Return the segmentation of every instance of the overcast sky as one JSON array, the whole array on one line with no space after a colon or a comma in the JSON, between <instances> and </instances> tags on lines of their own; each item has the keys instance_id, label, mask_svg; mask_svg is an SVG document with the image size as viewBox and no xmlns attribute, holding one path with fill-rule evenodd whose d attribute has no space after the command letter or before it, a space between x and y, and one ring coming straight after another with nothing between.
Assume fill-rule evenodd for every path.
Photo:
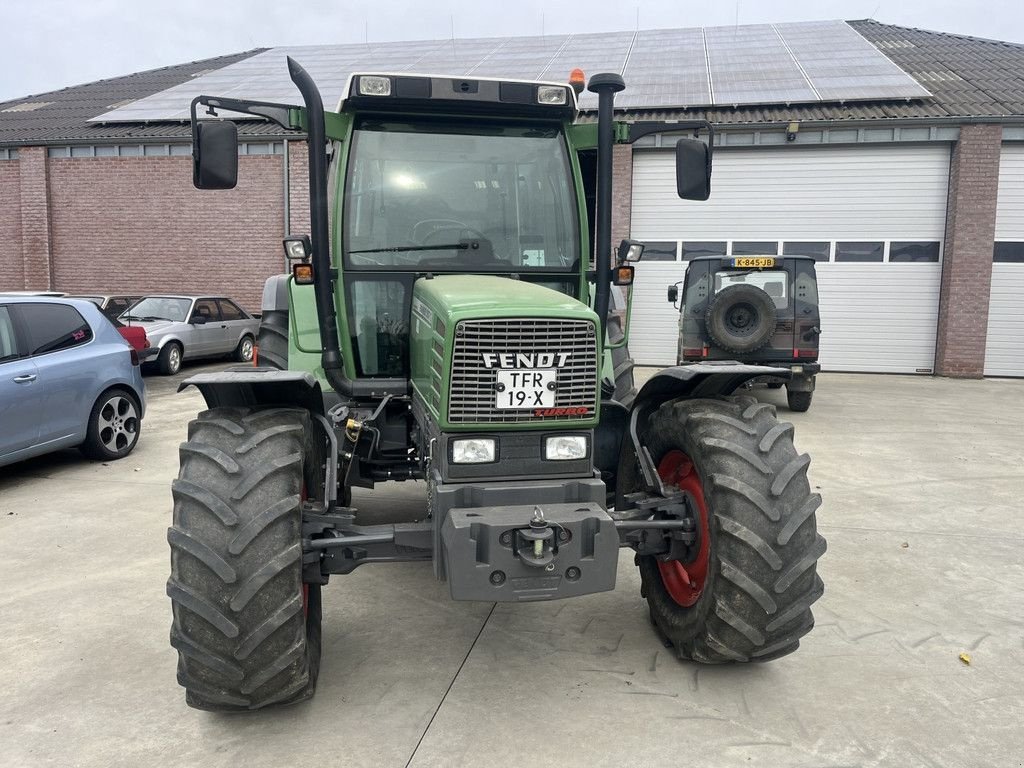
<instances>
[{"instance_id":1,"label":"overcast sky","mask_svg":"<svg viewBox=\"0 0 1024 768\"><path fill-rule=\"evenodd\" d=\"M143 70L262 47L279 45L359 42L448 38L454 25L455 37L560 34L634 29L665 28L811 20L872 18L888 23L1024 43L1024 3L1019 0L825 0L800 0L695 2L691 0L635 0L631 1L501 0L364 0L358 3L323 0L138 0L129 3L110 0L38 0L4 3L0 33L0 101Z\"/></svg>"}]
</instances>

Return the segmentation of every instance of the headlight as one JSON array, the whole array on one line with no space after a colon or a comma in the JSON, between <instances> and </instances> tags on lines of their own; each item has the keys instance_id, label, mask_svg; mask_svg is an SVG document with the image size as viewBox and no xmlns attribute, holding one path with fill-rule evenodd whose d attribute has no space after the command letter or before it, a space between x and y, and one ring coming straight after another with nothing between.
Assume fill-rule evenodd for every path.
<instances>
[{"instance_id":1,"label":"headlight","mask_svg":"<svg viewBox=\"0 0 1024 768\"><path fill-rule=\"evenodd\" d=\"M550 105L565 105L567 102L567 88L560 86L539 86L537 92L537 102L541 104Z\"/></svg>"},{"instance_id":2,"label":"headlight","mask_svg":"<svg viewBox=\"0 0 1024 768\"><path fill-rule=\"evenodd\" d=\"M466 464L487 463L495 461L496 449L495 439L475 438L459 439L452 441L452 462L458 464Z\"/></svg>"},{"instance_id":3,"label":"headlight","mask_svg":"<svg viewBox=\"0 0 1024 768\"><path fill-rule=\"evenodd\" d=\"M359 79L359 94L365 96L391 96L391 81L389 77L373 76L361 76Z\"/></svg>"},{"instance_id":4,"label":"headlight","mask_svg":"<svg viewBox=\"0 0 1024 768\"><path fill-rule=\"evenodd\" d=\"M584 435L551 436L545 439L545 459L550 460L573 460L586 458L587 452L587 439Z\"/></svg>"}]
</instances>

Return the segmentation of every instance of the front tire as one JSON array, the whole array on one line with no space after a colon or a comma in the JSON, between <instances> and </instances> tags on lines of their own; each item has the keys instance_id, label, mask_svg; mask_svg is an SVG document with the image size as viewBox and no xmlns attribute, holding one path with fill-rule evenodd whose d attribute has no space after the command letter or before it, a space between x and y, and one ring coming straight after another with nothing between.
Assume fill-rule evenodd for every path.
<instances>
[{"instance_id":1,"label":"front tire","mask_svg":"<svg viewBox=\"0 0 1024 768\"><path fill-rule=\"evenodd\" d=\"M826 548L825 539L817 534L815 516L821 497L811 493L806 474L809 458L796 452L792 441L793 425L777 422L772 405L758 403L751 398L687 400L668 402L653 414L643 439L664 481L692 492L703 511L701 551L695 563L661 562L651 555L636 558L653 622L682 658L707 663L771 660L795 651L800 638L814 626L810 606L824 593L815 565ZM638 467L624 467L624 479L636 487Z\"/></svg>"},{"instance_id":2,"label":"front tire","mask_svg":"<svg viewBox=\"0 0 1024 768\"><path fill-rule=\"evenodd\" d=\"M160 351L157 361L157 365L159 372L163 375L174 375L178 373L181 367L183 352L181 345L175 342L169 342Z\"/></svg>"},{"instance_id":3,"label":"front tire","mask_svg":"<svg viewBox=\"0 0 1024 768\"><path fill-rule=\"evenodd\" d=\"M303 700L313 695L319 670L321 609L319 585L302 582L301 499L305 490L318 491L316 449L308 413L302 410L217 408L206 411L190 423L188 441L180 446L181 470L171 489L174 499L173 525L167 533L171 549L171 576L166 586L173 610L171 645L179 652L178 681L186 690L186 703L195 708L219 711L248 710Z\"/></svg>"}]
</instances>

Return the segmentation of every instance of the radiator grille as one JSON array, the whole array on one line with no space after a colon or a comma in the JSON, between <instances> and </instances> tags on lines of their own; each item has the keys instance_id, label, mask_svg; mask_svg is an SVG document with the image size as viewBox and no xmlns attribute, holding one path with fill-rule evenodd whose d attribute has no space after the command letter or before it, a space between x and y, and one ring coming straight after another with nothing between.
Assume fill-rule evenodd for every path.
<instances>
[{"instance_id":1,"label":"radiator grille","mask_svg":"<svg viewBox=\"0 0 1024 768\"><path fill-rule=\"evenodd\" d=\"M454 423L505 423L578 420L594 414L596 407L597 377L597 345L594 325L589 320L505 319L461 321L456 328L449 396L449 422ZM586 414L575 413L543 416L535 415L533 408L501 410L495 407L496 392L495 387L497 369L485 367L483 354L517 354L563 353L571 353L568 362L558 369L555 408L587 408Z\"/></svg>"}]
</instances>

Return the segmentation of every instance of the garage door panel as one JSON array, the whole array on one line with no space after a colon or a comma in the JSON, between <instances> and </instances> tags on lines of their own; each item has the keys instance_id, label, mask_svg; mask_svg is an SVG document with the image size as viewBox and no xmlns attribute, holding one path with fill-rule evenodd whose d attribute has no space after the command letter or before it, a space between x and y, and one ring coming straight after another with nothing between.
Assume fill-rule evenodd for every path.
<instances>
[{"instance_id":1,"label":"garage door panel","mask_svg":"<svg viewBox=\"0 0 1024 768\"><path fill-rule=\"evenodd\" d=\"M667 287L684 279L686 264L675 262L641 262L636 265L636 278L633 290L633 306L630 327L630 350L634 360L641 364L667 366L675 364L678 344L678 327L679 313L667 299Z\"/></svg>"},{"instance_id":2,"label":"garage door panel","mask_svg":"<svg viewBox=\"0 0 1024 768\"><path fill-rule=\"evenodd\" d=\"M1024 264L1006 263L997 263L993 265L992 280L993 289L990 298L984 374L994 376L1024 376Z\"/></svg>"},{"instance_id":3,"label":"garage door panel","mask_svg":"<svg viewBox=\"0 0 1024 768\"><path fill-rule=\"evenodd\" d=\"M655 239L729 239L765 237L776 239L895 239L941 239L945 218L949 150L947 145L915 147L828 147L787 150L718 150L715 155L711 199L705 202L681 201L675 195L674 167L663 152L638 152L634 156L633 207L632 230L635 237Z\"/></svg>"}]
</instances>

